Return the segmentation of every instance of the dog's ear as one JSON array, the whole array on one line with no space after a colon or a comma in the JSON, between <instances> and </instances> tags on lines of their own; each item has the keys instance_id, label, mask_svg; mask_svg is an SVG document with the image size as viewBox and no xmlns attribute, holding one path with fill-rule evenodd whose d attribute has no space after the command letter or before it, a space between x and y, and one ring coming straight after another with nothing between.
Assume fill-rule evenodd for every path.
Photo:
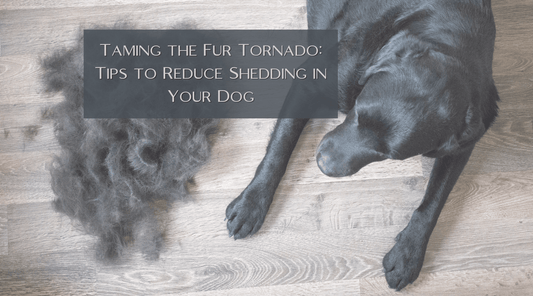
<instances>
[{"instance_id":1,"label":"dog's ear","mask_svg":"<svg viewBox=\"0 0 533 296\"><path fill-rule=\"evenodd\" d=\"M460 147L465 147L475 143L482 137L486 130L482 120L481 111L472 104L470 104L466 114L465 121L466 127L463 131L458 139L458 143Z\"/></svg>"},{"instance_id":2,"label":"dog's ear","mask_svg":"<svg viewBox=\"0 0 533 296\"><path fill-rule=\"evenodd\" d=\"M482 137L486 130L485 126L483 123L481 115L481 111L472 104L470 104L468 108L466 113L464 125L465 127L461 133L453 135L438 149L438 155L443 155L453 153L463 148L468 147L474 144Z\"/></svg>"},{"instance_id":3,"label":"dog's ear","mask_svg":"<svg viewBox=\"0 0 533 296\"><path fill-rule=\"evenodd\" d=\"M395 62L399 62L398 56L394 53L399 49L397 48L401 45L399 41L397 44L390 42L383 47L375 57L368 62L366 70L362 74L358 81L359 85L365 85L370 77L375 74L381 72L386 72L391 70ZM399 39L401 40L401 36L397 36L393 38L394 40Z\"/></svg>"},{"instance_id":4,"label":"dog's ear","mask_svg":"<svg viewBox=\"0 0 533 296\"><path fill-rule=\"evenodd\" d=\"M373 74L384 71L381 64L377 64L370 67L365 71L361 77L358 82L359 85L364 85Z\"/></svg>"}]
</instances>

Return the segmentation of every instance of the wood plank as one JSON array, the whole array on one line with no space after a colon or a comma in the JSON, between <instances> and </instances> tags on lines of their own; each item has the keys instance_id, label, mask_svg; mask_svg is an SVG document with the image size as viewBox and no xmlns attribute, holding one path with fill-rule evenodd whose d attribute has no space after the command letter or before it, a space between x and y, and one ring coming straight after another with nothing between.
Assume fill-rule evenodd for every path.
<instances>
[{"instance_id":1,"label":"wood plank","mask_svg":"<svg viewBox=\"0 0 533 296\"><path fill-rule=\"evenodd\" d=\"M493 12L495 17L496 27L496 40L493 67L494 79L502 100L499 105L502 110L523 110L532 108L532 102L530 99L533 94L531 85L533 70L533 47L530 39L523 38L523 36L533 36L533 27L529 24L533 23L533 15L529 12L533 11L533 1L529 0L517 2L498 0L500 1L492 1Z\"/></svg>"},{"instance_id":2,"label":"wood plank","mask_svg":"<svg viewBox=\"0 0 533 296\"><path fill-rule=\"evenodd\" d=\"M5 205L0 205L0 257L8 255L8 242L9 236L8 227L8 223L7 206Z\"/></svg>"},{"instance_id":3,"label":"wood plank","mask_svg":"<svg viewBox=\"0 0 533 296\"><path fill-rule=\"evenodd\" d=\"M51 201L54 197L51 187L51 177L47 168L50 164L52 159L52 153L46 152L30 152L26 153L2 154L3 158L0 158L0 176L3 180L0 183L0 204L19 204L31 202L36 202Z\"/></svg>"},{"instance_id":4,"label":"wood plank","mask_svg":"<svg viewBox=\"0 0 533 296\"><path fill-rule=\"evenodd\" d=\"M172 0L148 0L150 1L142 0L111 0L103 2L91 0L78 0L68 1L64 0L54 1L53 2L44 0L27 0L23 1L9 0L4 0L0 6L0 10L44 9L55 8L74 8L102 6L115 6L120 5L143 4L156 4L177 2ZM201 5L203 1L201 0L180 0L180 2L184 3L186 2Z\"/></svg>"},{"instance_id":5,"label":"wood plank","mask_svg":"<svg viewBox=\"0 0 533 296\"><path fill-rule=\"evenodd\" d=\"M162 264L147 266L137 262L131 266L107 266L99 268L97 288L98 293L121 295L126 294L132 295L165 293L174 294L186 292L235 289L262 286L282 285L355 279L382 276L381 260L384 255L393 245L393 238L401 227L389 227L385 228L367 228L322 232L288 233L271 233L267 236L260 235L241 241L234 241L222 233L200 234L188 234L179 239L179 249L163 253L161 257ZM442 224L437 230L429 246L425 265L421 273L430 273L440 271L453 271L473 269L532 265L533 259L529 245L533 242L530 233L533 228L533 220L529 220L527 224L515 225L503 225L502 222L488 221L482 226L478 224L461 224L458 230L464 235L451 234L444 232ZM151 283L147 274L159 274L156 278L166 278L160 283ZM514 239L500 239L510 232L514 233Z\"/></svg>"},{"instance_id":6,"label":"wood plank","mask_svg":"<svg viewBox=\"0 0 533 296\"><path fill-rule=\"evenodd\" d=\"M520 48L517 48L517 44L511 44L507 43L504 36L502 36L500 41L493 60L493 73L495 73L497 78L501 76L505 77L521 73L529 73L532 71L533 61L528 55L524 56L520 50Z\"/></svg>"},{"instance_id":7,"label":"wood plank","mask_svg":"<svg viewBox=\"0 0 533 296\"><path fill-rule=\"evenodd\" d=\"M47 250L37 254L33 254L12 256L0 256L0 295L97 295L95 292L96 270L94 264L86 259L81 253L73 251L61 252L51 252L50 254Z\"/></svg>"},{"instance_id":8,"label":"wood plank","mask_svg":"<svg viewBox=\"0 0 533 296\"><path fill-rule=\"evenodd\" d=\"M501 75L494 73L494 80L500 96L501 102L498 104L501 110L518 110L531 109L531 102L529 99L532 93L531 86L531 73L516 73Z\"/></svg>"},{"instance_id":9,"label":"wood plank","mask_svg":"<svg viewBox=\"0 0 533 296\"><path fill-rule=\"evenodd\" d=\"M291 233L295 235L310 232L325 232L338 230L395 226L405 226L409 220L413 210L417 207L422 198L425 183L423 177L408 179L368 180L353 182L352 186L342 186L346 183L324 183L294 186L289 184L283 185L279 188L260 232L254 236L268 236L272 234ZM197 235L226 234L225 210L228 204L240 193L240 189L233 190L202 192L192 193L191 202L175 204L169 215L172 222L169 226L167 238L172 241L179 241L181 236L191 232Z\"/></svg>"},{"instance_id":10,"label":"wood plank","mask_svg":"<svg viewBox=\"0 0 533 296\"><path fill-rule=\"evenodd\" d=\"M145 268L144 264L135 263L136 270L127 267L110 266L100 267L98 275L97 291L104 294L127 295L156 294L163 292L169 294L199 291L218 290L264 286L295 284L349 279L368 273L372 265L379 263L375 261L379 256L371 254L372 246L355 242L357 235L353 236L347 232L335 232L328 236L314 234L302 234L298 235L276 234L261 238L257 236L249 240L235 242L226 235L210 234L201 238L189 235L180 239L180 249L162 254L161 260L162 264L154 265ZM154 273L167 280L147 285L149 277L142 275ZM354 247L365 247L364 255L354 258ZM372 274L379 275L380 272L373 271ZM316 253L317 247L322 251ZM202 243L198 244L198 238Z\"/></svg>"},{"instance_id":11,"label":"wood plank","mask_svg":"<svg viewBox=\"0 0 533 296\"><path fill-rule=\"evenodd\" d=\"M278 29L289 28L294 29L306 27L306 20L305 1L301 0L283 1L269 0L267 1L229 1L213 3L175 2L169 3L141 4L63 8L38 9L34 10L10 10L0 11L0 35L3 36L2 51L2 56L19 55L30 55L50 53L53 49L72 46L76 41L80 28L91 28L97 26L112 26L119 21L127 21L139 29L169 29L184 21L189 22L193 21L205 29ZM39 30L26 24L39 24Z\"/></svg>"},{"instance_id":12,"label":"wood plank","mask_svg":"<svg viewBox=\"0 0 533 296\"><path fill-rule=\"evenodd\" d=\"M71 223L69 219L53 211L49 202L10 206L7 207L8 216L9 246L8 256L0 256L0 295L60 295L65 294L88 295L94 295L94 287L96 276L96 271L90 247L94 239L86 235L82 235Z\"/></svg>"},{"instance_id":13,"label":"wood plank","mask_svg":"<svg viewBox=\"0 0 533 296\"><path fill-rule=\"evenodd\" d=\"M226 290L221 290L201 292L185 293L189 296L210 296L212 295L229 296L265 295L342 295L356 296L360 295L360 289L359 280L345 280L343 281L331 281L312 283L271 286L257 287Z\"/></svg>"},{"instance_id":14,"label":"wood plank","mask_svg":"<svg viewBox=\"0 0 533 296\"><path fill-rule=\"evenodd\" d=\"M3 104L9 105L33 103L44 103L47 96L41 95L43 88L40 82L41 68L39 60L35 55L14 55L10 56L0 56L0 84L2 84L2 88L0 88L0 96L2 99L1 103ZM0 124L5 125L1 121Z\"/></svg>"},{"instance_id":15,"label":"wood plank","mask_svg":"<svg viewBox=\"0 0 533 296\"><path fill-rule=\"evenodd\" d=\"M10 0L4 0L0 6L0 10L11 10L34 9L63 8L67 7L72 8L92 7L101 6L115 6L120 5L120 6L136 4L152 4L150 5L169 3L175 3L175 0L112 0L103 2L91 0L75 0L71 1L65 0L60 0L51 2L44 0L26 0L22 1ZM230 3L234 5L242 4L246 2L250 2L259 5L278 7L284 7L288 4L277 1L251 1L227 0L226 3ZM204 0L180 0L179 2L183 4L187 3L200 6L206 5ZM287 2L291 1L297 3L305 5L305 1L297 0L282 1ZM220 1L216 4L224 5L222 1Z\"/></svg>"},{"instance_id":16,"label":"wood plank","mask_svg":"<svg viewBox=\"0 0 533 296\"><path fill-rule=\"evenodd\" d=\"M261 231L279 233L288 231L297 233L320 230L324 231L370 227L405 226L424 195L427 179L420 177L416 178L354 181L350 184L340 183L322 183L303 185L282 184L277 192ZM533 187L533 179L531 172L514 172L462 176L450 196L439 221L446 223L465 221L477 221L481 224L486 220L507 221L514 224L527 219L533 219L533 214L530 209ZM217 232L225 214L225 208L241 191L237 190L198 192L192 194L193 203L177 204L173 211L176 221L180 221L176 231L189 233L210 232ZM192 216L188 219L180 220L182 216ZM205 229L207 224L214 228ZM211 220L214 216L219 220Z\"/></svg>"},{"instance_id":17,"label":"wood plank","mask_svg":"<svg viewBox=\"0 0 533 296\"><path fill-rule=\"evenodd\" d=\"M71 0L73 1L61 0L52 2L43 0L27 0L23 1L9 0L4 0L0 6L0 10L11 10L52 8L75 7L81 7L96 6L96 4L100 6L107 6L124 5L148 3L152 4L163 3L171 3L176 1L170 0L111 0L104 3L84 0ZM531 0L496 0L492 2L493 10L498 12L502 11L503 12L511 11L515 7L520 7L514 11L520 11L522 7L532 5ZM203 4L204 1L200 0L180 0L180 2L185 3L185 2L192 3ZM500 18L508 17L506 14L502 13L497 16ZM280 5L279 2L272 1L269 5ZM238 3L239 1L232 0Z\"/></svg>"},{"instance_id":18,"label":"wood plank","mask_svg":"<svg viewBox=\"0 0 533 296\"><path fill-rule=\"evenodd\" d=\"M90 254L90 245L96 241L93 237L83 234L82 229L78 223L70 220L67 216L53 211L51 202L36 202L34 203L10 205L8 209L9 224L8 228L9 232L9 253L10 257L30 257L34 254L40 254L44 252L71 252L86 255Z\"/></svg>"},{"instance_id":19,"label":"wood plank","mask_svg":"<svg viewBox=\"0 0 533 296\"><path fill-rule=\"evenodd\" d=\"M484 220L505 221L509 221L509 223L522 223L522 219L528 219L533 218L533 213L530 209L533 196L533 182L532 171L524 172L500 173L493 173L485 175L467 175L461 176L450 196L445 206L445 210L441 215L439 221L446 222L461 221L465 220L472 221L478 221L482 225Z\"/></svg>"},{"instance_id":20,"label":"wood plank","mask_svg":"<svg viewBox=\"0 0 533 296\"><path fill-rule=\"evenodd\" d=\"M484 269L475 269L463 271L449 272L423 273L413 284L408 286L401 291L402 295L448 295L452 296L459 295L529 295L533 289L533 266L521 266L519 267ZM361 295L398 295L395 291L388 288L384 277L378 277L374 278L366 278L360 280Z\"/></svg>"},{"instance_id":21,"label":"wood plank","mask_svg":"<svg viewBox=\"0 0 533 296\"><path fill-rule=\"evenodd\" d=\"M501 111L499 116L494 124L491 128L477 144L463 174L473 174L510 171L525 171L533 169L532 157L533 155L533 126L531 123L531 116L533 108L520 111L513 111L507 110Z\"/></svg>"},{"instance_id":22,"label":"wood plank","mask_svg":"<svg viewBox=\"0 0 533 296\"><path fill-rule=\"evenodd\" d=\"M339 183L291 186L280 187L259 235L290 232L295 234L313 231L330 231L371 227L406 226L414 209L418 206L424 193L425 185L424 179L390 179L384 180L357 181L350 188ZM439 220L439 224L453 225L465 222L483 224L490 220L519 225L529 219L533 219L533 215L529 208L533 181L528 173L517 172L475 176L463 176L452 193ZM176 205L172 211L176 221L169 232L169 238L173 237L171 233L214 233L225 231L224 214L225 208L239 192L238 190L228 196L225 192L202 193L192 196L195 202Z\"/></svg>"},{"instance_id":23,"label":"wood plank","mask_svg":"<svg viewBox=\"0 0 533 296\"><path fill-rule=\"evenodd\" d=\"M45 152L49 154L56 153L59 151L60 147L55 138L52 123L45 121L38 121L31 117L30 118L26 117L27 120L22 119L13 121L19 121L19 123L26 123L26 125L13 126L8 128L7 127L3 129L3 133L0 131L0 153L4 154L4 161L11 161L16 158L24 158L23 154L35 152L41 153ZM22 113L13 113L17 115Z\"/></svg>"}]
</instances>

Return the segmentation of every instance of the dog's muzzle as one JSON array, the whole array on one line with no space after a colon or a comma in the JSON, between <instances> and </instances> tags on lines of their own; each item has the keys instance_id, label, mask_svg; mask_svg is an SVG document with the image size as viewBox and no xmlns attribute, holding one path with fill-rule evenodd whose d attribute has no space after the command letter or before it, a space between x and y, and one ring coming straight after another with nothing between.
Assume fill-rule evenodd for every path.
<instances>
[{"instance_id":1,"label":"dog's muzzle","mask_svg":"<svg viewBox=\"0 0 533 296\"><path fill-rule=\"evenodd\" d=\"M369 163L386 159L386 156L364 145L369 142L360 138L358 133L341 125L329 133L325 135L318 148L316 156L317 165L324 174L331 177L339 177L348 176L354 174Z\"/></svg>"}]
</instances>

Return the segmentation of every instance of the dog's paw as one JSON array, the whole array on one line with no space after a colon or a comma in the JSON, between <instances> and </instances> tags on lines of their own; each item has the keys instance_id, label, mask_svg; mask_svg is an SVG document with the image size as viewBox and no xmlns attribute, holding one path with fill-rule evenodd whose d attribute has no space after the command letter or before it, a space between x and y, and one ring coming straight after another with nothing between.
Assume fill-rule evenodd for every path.
<instances>
[{"instance_id":1,"label":"dog's paw","mask_svg":"<svg viewBox=\"0 0 533 296\"><path fill-rule=\"evenodd\" d=\"M384 256L383 263L386 279L389 287L399 291L409 284L413 283L418 277L422 267L427 243L420 242L420 238L411 236L405 229L396 238L397 241L393 248Z\"/></svg>"},{"instance_id":2,"label":"dog's paw","mask_svg":"<svg viewBox=\"0 0 533 296\"><path fill-rule=\"evenodd\" d=\"M235 239L240 239L246 237L246 236L255 234L261 227L270 206L272 200L271 196L258 198L255 194L248 194L249 191L245 190L242 194L231 202L228 206L226 210L227 227L229 232L229 236Z\"/></svg>"}]
</instances>

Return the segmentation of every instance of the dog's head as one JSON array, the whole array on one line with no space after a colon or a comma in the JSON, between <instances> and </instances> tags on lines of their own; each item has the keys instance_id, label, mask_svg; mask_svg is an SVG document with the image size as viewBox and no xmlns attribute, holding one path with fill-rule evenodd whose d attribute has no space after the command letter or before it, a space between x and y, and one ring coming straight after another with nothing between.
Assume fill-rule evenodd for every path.
<instances>
[{"instance_id":1,"label":"dog's head","mask_svg":"<svg viewBox=\"0 0 533 296\"><path fill-rule=\"evenodd\" d=\"M479 108L479 97L460 64L440 52L425 48L418 48L412 44L409 49L399 48L381 54L360 78L359 83L365 86L356 101L355 105L347 114L345 121L323 137L317 152L317 163L323 173L329 176L339 177L353 174L369 163L386 159L404 159L421 154L436 157L456 152L462 148L473 145L483 134L485 130Z\"/></svg>"}]
</instances>

